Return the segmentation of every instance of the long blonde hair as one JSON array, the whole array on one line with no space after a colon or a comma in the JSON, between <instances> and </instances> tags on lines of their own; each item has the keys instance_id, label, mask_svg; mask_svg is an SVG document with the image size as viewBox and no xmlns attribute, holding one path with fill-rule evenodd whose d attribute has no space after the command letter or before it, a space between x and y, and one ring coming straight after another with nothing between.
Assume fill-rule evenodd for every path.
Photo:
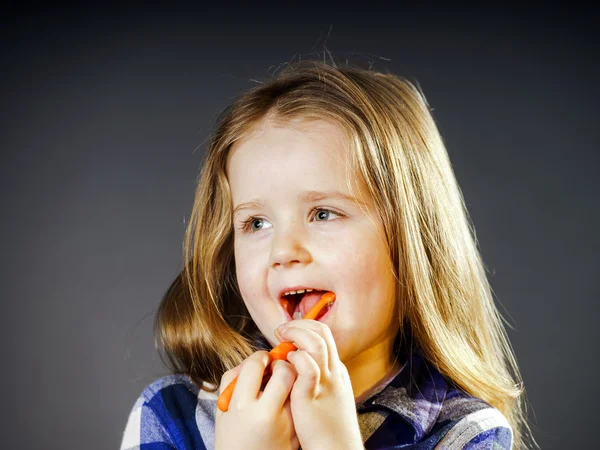
<instances>
[{"instance_id":1,"label":"long blonde hair","mask_svg":"<svg viewBox=\"0 0 600 450\"><path fill-rule=\"evenodd\" d=\"M515 449L526 449L525 432L530 430L526 420L525 391L516 360L493 298L470 219L444 144L423 94L411 82L396 75L315 61L302 61L289 64L276 76L245 92L223 112L210 142L199 178L193 208L184 241L184 267L165 295L156 316L155 331L169 359L171 372L187 374L200 388L206 382L218 386L223 373L239 364L257 349L256 338L260 333L249 315L237 286L233 253L232 203L225 170L228 153L233 143L245 137L262 121L270 116L282 122L296 118L318 118L333 121L345 131L349 141L351 161L365 188L374 200L384 228L398 283L399 319L427 359L449 380L466 392L487 402L501 411L512 425Z\"/></svg>"}]
</instances>

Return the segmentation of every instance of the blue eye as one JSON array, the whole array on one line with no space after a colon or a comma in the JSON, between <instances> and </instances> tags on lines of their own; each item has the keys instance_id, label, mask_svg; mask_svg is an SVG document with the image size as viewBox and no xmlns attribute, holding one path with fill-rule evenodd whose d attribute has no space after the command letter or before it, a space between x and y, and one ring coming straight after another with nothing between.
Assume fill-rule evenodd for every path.
<instances>
[{"instance_id":1,"label":"blue eye","mask_svg":"<svg viewBox=\"0 0 600 450\"><path fill-rule=\"evenodd\" d=\"M340 213L324 208L316 208L314 209L313 210L315 219L319 218L318 222L327 222L331 221L330 216L331 218L331 215L339 217L343 217L344 215Z\"/></svg>"},{"instance_id":2,"label":"blue eye","mask_svg":"<svg viewBox=\"0 0 600 450\"><path fill-rule=\"evenodd\" d=\"M330 214L334 214L337 215L336 213L330 210L324 209L318 209L316 214L314 216L324 220L318 220L321 221L326 221L327 217L329 217Z\"/></svg>"},{"instance_id":3,"label":"blue eye","mask_svg":"<svg viewBox=\"0 0 600 450\"><path fill-rule=\"evenodd\" d=\"M243 222L242 221L242 226L241 228L243 232L246 232L253 233L262 229L262 226L256 227L254 226L258 223L264 222L264 219L253 217L249 217L248 219Z\"/></svg>"},{"instance_id":4,"label":"blue eye","mask_svg":"<svg viewBox=\"0 0 600 450\"><path fill-rule=\"evenodd\" d=\"M249 226L251 230L255 230L257 229L253 226L259 222L262 222L263 219L254 219L250 222L250 224ZM258 229L260 229L259 227Z\"/></svg>"},{"instance_id":5,"label":"blue eye","mask_svg":"<svg viewBox=\"0 0 600 450\"><path fill-rule=\"evenodd\" d=\"M247 233L254 233L263 229L265 220L257 217L252 216L247 219L241 223L241 231ZM343 215L328 209L322 208L316 208L312 211L316 213L314 216L317 222L328 222L331 214L335 216L341 217Z\"/></svg>"}]
</instances>

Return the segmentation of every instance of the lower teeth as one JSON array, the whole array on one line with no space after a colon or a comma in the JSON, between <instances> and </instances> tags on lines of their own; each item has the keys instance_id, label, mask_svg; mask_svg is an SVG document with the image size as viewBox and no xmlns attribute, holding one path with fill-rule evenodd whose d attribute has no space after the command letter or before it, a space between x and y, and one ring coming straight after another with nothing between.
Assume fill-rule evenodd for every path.
<instances>
[{"instance_id":1,"label":"lower teeth","mask_svg":"<svg viewBox=\"0 0 600 450\"><path fill-rule=\"evenodd\" d=\"M303 319L304 315L301 311L295 311L293 314L292 318L295 320L299 319ZM331 309L332 305L333 304L329 304L322 310L326 312L327 312ZM321 314L319 315L325 315L323 314L325 313Z\"/></svg>"}]
</instances>

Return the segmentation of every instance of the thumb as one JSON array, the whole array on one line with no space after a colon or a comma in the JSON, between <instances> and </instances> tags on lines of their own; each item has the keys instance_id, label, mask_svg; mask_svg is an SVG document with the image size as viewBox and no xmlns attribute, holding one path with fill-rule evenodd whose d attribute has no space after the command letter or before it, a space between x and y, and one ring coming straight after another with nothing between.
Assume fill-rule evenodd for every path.
<instances>
[{"instance_id":1,"label":"thumb","mask_svg":"<svg viewBox=\"0 0 600 450\"><path fill-rule=\"evenodd\" d=\"M239 376L240 372L241 372L242 364L241 364L227 371L223 374L221 378L219 390L219 394L221 394L234 379Z\"/></svg>"}]
</instances>

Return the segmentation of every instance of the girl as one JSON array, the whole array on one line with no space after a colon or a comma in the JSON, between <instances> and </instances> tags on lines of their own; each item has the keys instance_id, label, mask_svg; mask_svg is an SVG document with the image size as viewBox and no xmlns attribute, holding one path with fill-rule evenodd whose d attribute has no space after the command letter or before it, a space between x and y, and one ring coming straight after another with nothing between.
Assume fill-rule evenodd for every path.
<instances>
[{"instance_id":1,"label":"girl","mask_svg":"<svg viewBox=\"0 0 600 450\"><path fill-rule=\"evenodd\" d=\"M298 449L370 449L399 448L422 449L527 448L523 384L488 283L464 203L440 135L423 95L407 80L374 71L307 61L291 64L276 77L243 94L224 113L208 148L185 241L185 267L166 293L157 315L156 327L174 373L149 384L133 406L123 437L121 449L135 448ZM269 361L268 350L286 340L298 347L286 360L271 363L272 375L262 390L262 377ZM334 306L318 320L299 320L326 290L336 294ZM227 412L216 409L216 398L236 376L238 380ZM295 308L286 311L284 297Z\"/></svg>"}]
</instances>

